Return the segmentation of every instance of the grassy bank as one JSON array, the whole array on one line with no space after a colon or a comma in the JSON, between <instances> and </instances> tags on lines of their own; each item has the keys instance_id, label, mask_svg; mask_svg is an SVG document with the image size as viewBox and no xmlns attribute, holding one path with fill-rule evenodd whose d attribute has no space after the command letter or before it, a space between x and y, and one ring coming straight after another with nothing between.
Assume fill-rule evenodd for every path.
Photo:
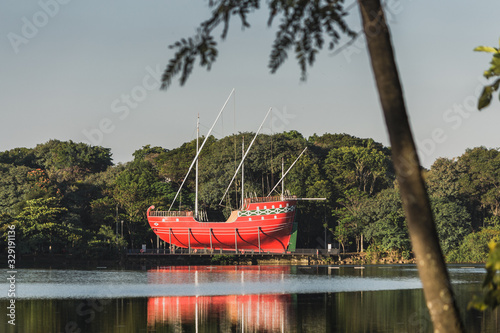
<instances>
[{"instance_id":1,"label":"grassy bank","mask_svg":"<svg viewBox=\"0 0 500 333\"><path fill-rule=\"evenodd\" d=\"M122 255L116 258L108 259L83 258L65 254L25 255L16 257L16 268L85 269L141 269L160 266L216 265L356 265L379 264L414 264L415 260L411 258L404 258L398 254L382 253L373 254L364 252L362 253L349 253L337 255L325 255L320 253L311 255L290 253L286 254L207 254L174 254L170 255L142 254ZM8 262L5 255L2 262Z\"/></svg>"}]
</instances>

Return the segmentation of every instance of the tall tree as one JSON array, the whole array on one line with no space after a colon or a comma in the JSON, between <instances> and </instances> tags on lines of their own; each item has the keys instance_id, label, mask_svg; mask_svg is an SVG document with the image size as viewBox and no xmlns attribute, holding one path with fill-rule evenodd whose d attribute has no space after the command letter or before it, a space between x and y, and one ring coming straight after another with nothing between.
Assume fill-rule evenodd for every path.
<instances>
[{"instance_id":1,"label":"tall tree","mask_svg":"<svg viewBox=\"0 0 500 333\"><path fill-rule=\"evenodd\" d=\"M112 165L112 161L110 149L97 146L93 146L83 143L76 143L72 141L67 141L51 140L44 144L38 145L34 149L34 153L37 158L37 163L41 165L46 169L53 169L76 168L84 172L93 172L104 171L107 167Z\"/></svg>"},{"instance_id":2,"label":"tall tree","mask_svg":"<svg viewBox=\"0 0 500 333\"><path fill-rule=\"evenodd\" d=\"M61 206L58 199L53 196L48 198L40 198L27 201L25 206L15 219L14 224L19 235L17 237L20 244L20 252L24 253L51 252L64 247L68 244L68 240L79 238L81 233L71 225L66 224L61 222L59 217L68 210Z\"/></svg>"},{"instance_id":3,"label":"tall tree","mask_svg":"<svg viewBox=\"0 0 500 333\"><path fill-rule=\"evenodd\" d=\"M30 178L30 171L35 171L25 166L19 166L4 164L0 164L0 211L14 215L18 214L18 208L26 198L26 196L32 192L34 186L33 182ZM35 191L39 191L39 187L35 187Z\"/></svg>"},{"instance_id":4,"label":"tall tree","mask_svg":"<svg viewBox=\"0 0 500 333\"><path fill-rule=\"evenodd\" d=\"M113 195L118 205L122 208L125 213L125 221L130 239L130 243L132 247L137 246L138 244L151 241L153 234L146 221L145 213L150 204L165 210L168 206L168 201L172 200L175 192L172 188L171 183L162 182L158 176L158 172L151 163L140 159L128 164L124 170L118 174L115 180L114 191Z\"/></svg>"},{"instance_id":5,"label":"tall tree","mask_svg":"<svg viewBox=\"0 0 500 333\"><path fill-rule=\"evenodd\" d=\"M475 203L476 210L475 214L480 216L475 219L481 221L474 223L478 226L483 226L485 218L493 217L500 218L500 152L496 149L488 149L484 147L477 147L472 149L468 149L462 156L460 156L457 162L462 171L460 178L460 185L462 193L468 197L468 201Z\"/></svg>"},{"instance_id":6,"label":"tall tree","mask_svg":"<svg viewBox=\"0 0 500 333\"><path fill-rule=\"evenodd\" d=\"M390 139L393 156L393 161L399 185L413 249L416 256L420 278L422 282L427 305L434 327L434 332L463 332L463 327L456 304L436 231L430 204L421 174L420 165L407 115L402 89L396 64L389 30L386 24L385 16L379 0L358 0L373 71Z\"/></svg>"},{"instance_id":7,"label":"tall tree","mask_svg":"<svg viewBox=\"0 0 500 333\"><path fill-rule=\"evenodd\" d=\"M365 225L364 232L368 240L373 242L377 247L384 251L396 251L402 253L410 250L410 243L408 233L405 227L405 218L399 192L397 188L389 188L382 191L376 195L366 199L361 214L361 219L365 220Z\"/></svg>"},{"instance_id":8,"label":"tall tree","mask_svg":"<svg viewBox=\"0 0 500 333\"><path fill-rule=\"evenodd\" d=\"M342 234L346 229L348 235L355 236L357 252L364 252L363 243L364 243L363 234L364 221L362 217L363 208L367 194L355 188L353 188L346 191L338 201L342 208L336 210L335 214L338 219L339 226L343 229Z\"/></svg>"},{"instance_id":9,"label":"tall tree","mask_svg":"<svg viewBox=\"0 0 500 333\"><path fill-rule=\"evenodd\" d=\"M373 71L392 147L394 164L414 252L417 258L419 272L422 282L427 303L436 332L462 332L463 328L456 305L443 257L441 251L429 201L424 184L412 134L407 117L406 109L390 36L384 13L379 0L358 0ZM339 38L339 30L348 34L353 34L342 19L345 14L341 1L297 1L275 0L268 2L270 11L270 24L277 15L282 15L282 22L279 26L271 54L270 64L271 72L275 72L286 59L288 50L293 46L304 79L308 67L314 63L316 53L324 46L324 33L330 40L329 45L331 49ZM177 73L181 73L181 84L185 83L193 68L194 61L199 57L201 65L209 69L217 57L216 43L211 35L212 31L220 24L224 25L222 37L226 36L231 15L239 15L244 27L248 27L247 14L258 9L260 4L259 0L235 1L212 0L208 3L213 8L212 17L201 24L196 37L182 40L172 46L178 50L168 66L163 76L163 87L167 87Z\"/></svg>"},{"instance_id":10,"label":"tall tree","mask_svg":"<svg viewBox=\"0 0 500 333\"><path fill-rule=\"evenodd\" d=\"M463 195L463 189L460 183L460 178L466 177L467 173L462 164L456 161L444 158L439 158L432 166L430 170L426 175L426 181L436 222L436 224L441 246L446 257L451 250L458 247L464 239L472 230L471 219L469 211L473 209L472 200Z\"/></svg>"},{"instance_id":11,"label":"tall tree","mask_svg":"<svg viewBox=\"0 0 500 333\"><path fill-rule=\"evenodd\" d=\"M390 184L392 180L388 174L390 163L389 157L380 151L367 147L352 146L350 147L341 147L330 151L325 162L325 168L333 183L337 183L345 188L343 190L352 188L356 188L361 192L372 195L376 189L380 190Z\"/></svg>"},{"instance_id":12,"label":"tall tree","mask_svg":"<svg viewBox=\"0 0 500 333\"><path fill-rule=\"evenodd\" d=\"M436 222L436 226L440 241L441 246L445 255L455 248L457 248L464 239L472 230L470 220L470 216L465 207L458 202L454 201L450 201L445 198L435 198L431 197L431 202Z\"/></svg>"}]
</instances>

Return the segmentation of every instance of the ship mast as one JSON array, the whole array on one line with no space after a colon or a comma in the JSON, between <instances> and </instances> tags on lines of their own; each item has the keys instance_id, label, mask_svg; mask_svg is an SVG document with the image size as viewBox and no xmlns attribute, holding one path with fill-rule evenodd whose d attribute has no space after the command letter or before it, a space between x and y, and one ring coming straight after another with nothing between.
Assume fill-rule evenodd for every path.
<instances>
[{"instance_id":1,"label":"ship mast","mask_svg":"<svg viewBox=\"0 0 500 333\"><path fill-rule=\"evenodd\" d=\"M281 199L282 200L284 200L284 188L285 190L284 184L284 180L283 178L281 185L282 183ZM284 177L284 159L282 156L282 177Z\"/></svg>"},{"instance_id":2,"label":"ship mast","mask_svg":"<svg viewBox=\"0 0 500 333\"><path fill-rule=\"evenodd\" d=\"M226 101L220 111L216 119L209 130L196 155L190 166L186 175L174 198L168 211L171 211L171 209L181 190L191 171L195 163L198 159L200 151L202 150L214 127L222 113L229 100L231 96L234 92L234 88L233 88Z\"/></svg>"},{"instance_id":3,"label":"ship mast","mask_svg":"<svg viewBox=\"0 0 500 333\"><path fill-rule=\"evenodd\" d=\"M195 174L195 219L198 220L198 175L199 177L198 168L198 158L196 159ZM199 114L198 112L197 123L197 130L196 149L196 155L198 155L199 149Z\"/></svg>"},{"instance_id":4,"label":"ship mast","mask_svg":"<svg viewBox=\"0 0 500 333\"><path fill-rule=\"evenodd\" d=\"M219 205L222 205L222 203L228 191L234 180L242 165L252 146L259 133L263 126L265 121L270 113L272 109L273 108L270 108L255 135L245 153L232 178L227 189L222 197L221 202L220 200Z\"/></svg>"},{"instance_id":5,"label":"ship mast","mask_svg":"<svg viewBox=\"0 0 500 333\"><path fill-rule=\"evenodd\" d=\"M244 164L242 164L242 172L241 189L241 209L243 209L244 201ZM242 138L242 159L244 155L244 135Z\"/></svg>"},{"instance_id":6,"label":"ship mast","mask_svg":"<svg viewBox=\"0 0 500 333\"><path fill-rule=\"evenodd\" d=\"M293 167L303 154L307 149L307 147L304 148L304 149L292 164L282 176L282 178L280 179L269 193L267 196L268 198L271 194L282 181L284 181L285 176L288 174L288 173ZM283 191L283 186L282 189ZM283 193L282 195L284 195Z\"/></svg>"}]
</instances>

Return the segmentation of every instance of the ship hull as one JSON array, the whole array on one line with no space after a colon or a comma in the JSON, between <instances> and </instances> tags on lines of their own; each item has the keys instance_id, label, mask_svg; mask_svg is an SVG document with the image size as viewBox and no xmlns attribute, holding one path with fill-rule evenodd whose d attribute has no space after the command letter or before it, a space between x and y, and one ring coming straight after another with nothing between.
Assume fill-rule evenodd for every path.
<instances>
[{"instance_id":1,"label":"ship hull","mask_svg":"<svg viewBox=\"0 0 500 333\"><path fill-rule=\"evenodd\" d=\"M248 201L242 210L234 211L226 222L200 222L195 220L192 212L164 212L152 211L153 206L149 208L147 213L148 221L153 231L164 241L182 248L194 249L251 251L264 252L282 252L286 251L289 243L295 216L296 200L291 199L287 200L263 201L262 197L256 202Z\"/></svg>"}]
</instances>

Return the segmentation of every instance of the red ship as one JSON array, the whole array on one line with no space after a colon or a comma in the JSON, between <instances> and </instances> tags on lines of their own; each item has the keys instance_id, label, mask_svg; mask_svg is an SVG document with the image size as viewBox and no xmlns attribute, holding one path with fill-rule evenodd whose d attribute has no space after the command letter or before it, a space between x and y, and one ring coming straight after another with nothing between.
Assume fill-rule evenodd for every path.
<instances>
[{"instance_id":1,"label":"red ship","mask_svg":"<svg viewBox=\"0 0 500 333\"><path fill-rule=\"evenodd\" d=\"M238 210L233 210L226 222L206 222L199 219L198 200L198 157L210 134L229 99L228 98L199 149L197 140L196 155L170 207L172 207L193 166L196 165L196 177L195 206L193 211L154 211L154 206L149 207L147 214L148 221L153 231L164 241L182 248L194 249L227 250L243 251L250 250L261 252L287 252L294 227L294 220L297 201L302 200L294 196L284 195L283 179L307 148L304 149L297 159L286 172L283 171L282 177L267 197L256 197L243 199ZM242 148L243 157L220 203L221 205L241 167L241 198L244 198L244 161L271 110L271 107L247 149ZM281 196L270 197L270 195L281 182L282 187ZM295 250L295 242L292 243L291 250ZM198 120L197 133L199 130L199 118Z\"/></svg>"},{"instance_id":2,"label":"red ship","mask_svg":"<svg viewBox=\"0 0 500 333\"><path fill-rule=\"evenodd\" d=\"M196 220L192 211L154 211L154 206L150 207L147 212L148 222L155 233L165 242L184 248L196 249L225 250L249 250L269 252L283 252L287 250L292 232L297 200L295 196L250 198L245 199L242 209L233 211L226 222L201 222Z\"/></svg>"}]
</instances>

